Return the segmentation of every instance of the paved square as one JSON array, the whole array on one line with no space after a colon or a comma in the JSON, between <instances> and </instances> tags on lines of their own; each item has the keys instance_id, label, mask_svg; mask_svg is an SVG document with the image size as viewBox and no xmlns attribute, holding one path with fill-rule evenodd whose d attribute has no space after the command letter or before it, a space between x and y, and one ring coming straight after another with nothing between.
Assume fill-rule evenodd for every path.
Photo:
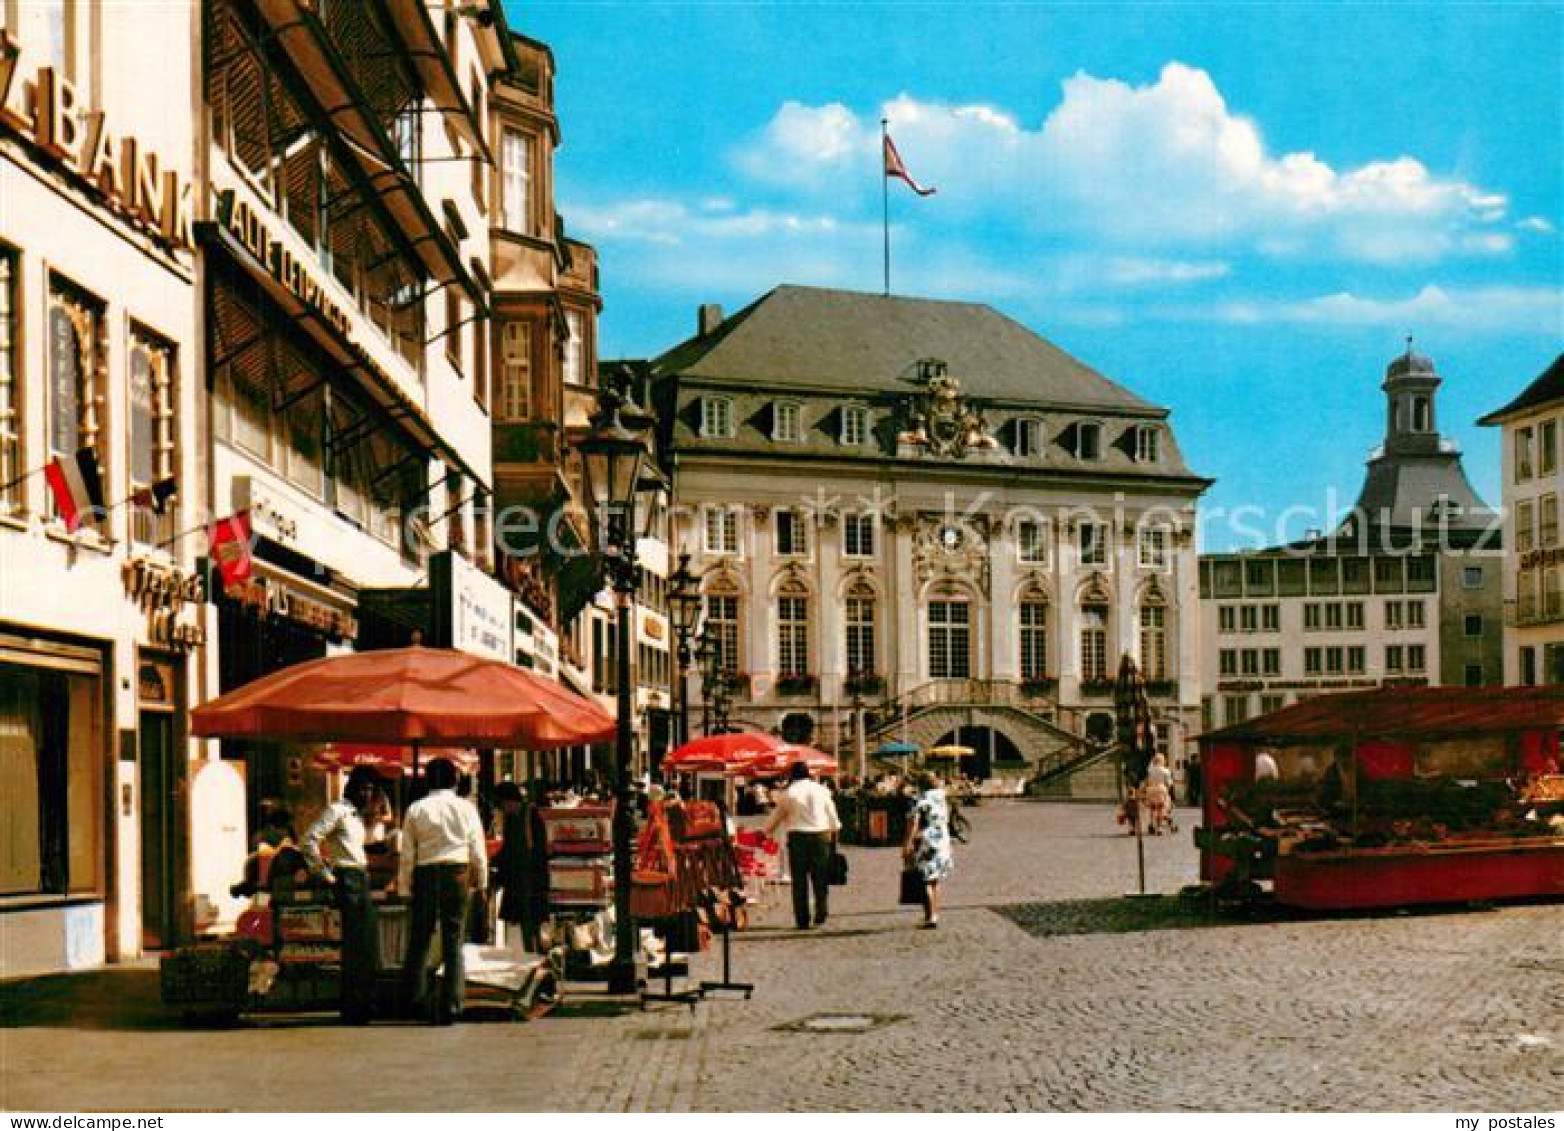
<instances>
[{"instance_id":1,"label":"paved square","mask_svg":"<svg viewBox=\"0 0 1564 1131\"><path fill-rule=\"evenodd\" d=\"M852 886L837 890L829 927L801 934L790 928L784 890L734 946L735 977L758 984L753 1001L734 997L628 1012L588 999L532 1024L470 1024L446 1030L388 1024L351 1034L365 1049L359 1067L345 1072L337 1056L344 1031L326 1019L260 1021L231 1031L184 1032L160 1012L154 970L120 970L5 987L3 1107L427 1110L898 1110L1560 1110L1564 1097L1564 905L1539 903L1494 909L1213 924L1117 898L1135 885L1134 845L1102 806L1008 803L973 810L973 843L960 847L939 931L916 930L917 910L896 907L898 852L852 848ZM1146 840L1149 890L1172 893L1196 877L1190 813L1180 813L1180 835ZM871 1024L803 1025L825 1016L874 1019ZM716 952L699 962L697 976L716 976Z\"/></svg>"}]
</instances>

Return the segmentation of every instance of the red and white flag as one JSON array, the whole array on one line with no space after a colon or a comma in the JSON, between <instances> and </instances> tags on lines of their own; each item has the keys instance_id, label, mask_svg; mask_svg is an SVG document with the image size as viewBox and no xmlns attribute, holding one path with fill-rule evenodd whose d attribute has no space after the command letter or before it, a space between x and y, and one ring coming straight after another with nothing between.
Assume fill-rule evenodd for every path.
<instances>
[{"instance_id":1,"label":"red and white flag","mask_svg":"<svg viewBox=\"0 0 1564 1131\"><path fill-rule=\"evenodd\" d=\"M209 530L209 552L220 573L225 590L229 587L248 581L252 575L251 544L252 534L248 511L241 511L229 517L215 522Z\"/></svg>"},{"instance_id":2,"label":"red and white flag","mask_svg":"<svg viewBox=\"0 0 1564 1131\"><path fill-rule=\"evenodd\" d=\"M68 532L74 533L85 523L94 520L105 511L105 501L100 472L95 451L92 447L83 447L70 457L57 457L45 467L45 477Z\"/></svg>"},{"instance_id":3,"label":"red and white flag","mask_svg":"<svg viewBox=\"0 0 1564 1131\"><path fill-rule=\"evenodd\" d=\"M933 187L922 187L908 172L888 132L883 138L883 172L886 177L895 177L902 180L916 193L921 196L933 195L937 190Z\"/></svg>"}]
</instances>

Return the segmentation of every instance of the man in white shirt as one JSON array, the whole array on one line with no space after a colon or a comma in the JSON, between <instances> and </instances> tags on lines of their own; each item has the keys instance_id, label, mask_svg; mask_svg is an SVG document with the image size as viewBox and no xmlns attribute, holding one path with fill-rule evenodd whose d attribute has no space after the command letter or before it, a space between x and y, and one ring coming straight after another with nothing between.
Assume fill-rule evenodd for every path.
<instances>
[{"instance_id":1,"label":"man in white shirt","mask_svg":"<svg viewBox=\"0 0 1564 1131\"><path fill-rule=\"evenodd\" d=\"M380 963L378 924L369 886L363 817L373 802L377 789L373 770L360 766L350 773L342 798L329 805L302 838L300 850L312 872L331 885L341 920L341 1015L348 1024L368 1024L373 1013L375 979Z\"/></svg>"},{"instance_id":2,"label":"man in white shirt","mask_svg":"<svg viewBox=\"0 0 1564 1131\"><path fill-rule=\"evenodd\" d=\"M475 806L454 792L458 774L450 761L436 757L427 766L428 796L410 806L404 819L398 888L412 893L412 923L405 972L409 1000L415 1008L431 1008L434 1024L450 1025L459 1020L464 998L463 948L470 891L485 892L487 884L487 854L481 819ZM430 1003L427 985L429 947L438 924L445 975L440 1002Z\"/></svg>"},{"instance_id":3,"label":"man in white shirt","mask_svg":"<svg viewBox=\"0 0 1564 1131\"><path fill-rule=\"evenodd\" d=\"M812 887L815 901L814 926L824 925L828 919L829 864L840 822L831 792L824 786L811 780L807 764L799 760L790 767L790 785L776 797L776 807L764 830L769 838L780 825L786 829L795 923L799 930L810 929L809 893Z\"/></svg>"}]
</instances>

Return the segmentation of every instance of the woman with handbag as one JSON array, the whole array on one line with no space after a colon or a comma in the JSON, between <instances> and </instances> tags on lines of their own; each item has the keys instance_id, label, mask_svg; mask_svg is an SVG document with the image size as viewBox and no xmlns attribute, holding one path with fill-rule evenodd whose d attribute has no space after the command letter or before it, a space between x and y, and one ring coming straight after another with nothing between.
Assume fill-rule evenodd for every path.
<instances>
[{"instance_id":1,"label":"woman with handbag","mask_svg":"<svg viewBox=\"0 0 1564 1131\"><path fill-rule=\"evenodd\" d=\"M931 929L938 927L939 885L954 870L949 829L949 804L937 778L927 773L921 773L915 781L917 792L912 801L903 853L904 862L917 869L923 883L924 928Z\"/></svg>"}]
</instances>

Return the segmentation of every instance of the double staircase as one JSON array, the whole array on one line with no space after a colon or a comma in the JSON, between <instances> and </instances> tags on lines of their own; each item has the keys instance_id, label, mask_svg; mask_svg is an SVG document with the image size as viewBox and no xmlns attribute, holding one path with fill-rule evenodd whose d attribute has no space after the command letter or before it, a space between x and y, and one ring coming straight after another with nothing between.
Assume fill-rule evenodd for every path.
<instances>
[{"instance_id":1,"label":"double staircase","mask_svg":"<svg viewBox=\"0 0 1564 1131\"><path fill-rule=\"evenodd\" d=\"M865 737L868 750L892 742L907 742L925 750L968 728L984 727L1006 737L1021 757L995 760L988 767L989 779L1035 795L1083 799L1113 799L1116 795L1116 779L1108 748L1084 738L1084 721L1080 712L1060 707L1055 700L1013 680L933 680L865 712Z\"/></svg>"}]
</instances>

